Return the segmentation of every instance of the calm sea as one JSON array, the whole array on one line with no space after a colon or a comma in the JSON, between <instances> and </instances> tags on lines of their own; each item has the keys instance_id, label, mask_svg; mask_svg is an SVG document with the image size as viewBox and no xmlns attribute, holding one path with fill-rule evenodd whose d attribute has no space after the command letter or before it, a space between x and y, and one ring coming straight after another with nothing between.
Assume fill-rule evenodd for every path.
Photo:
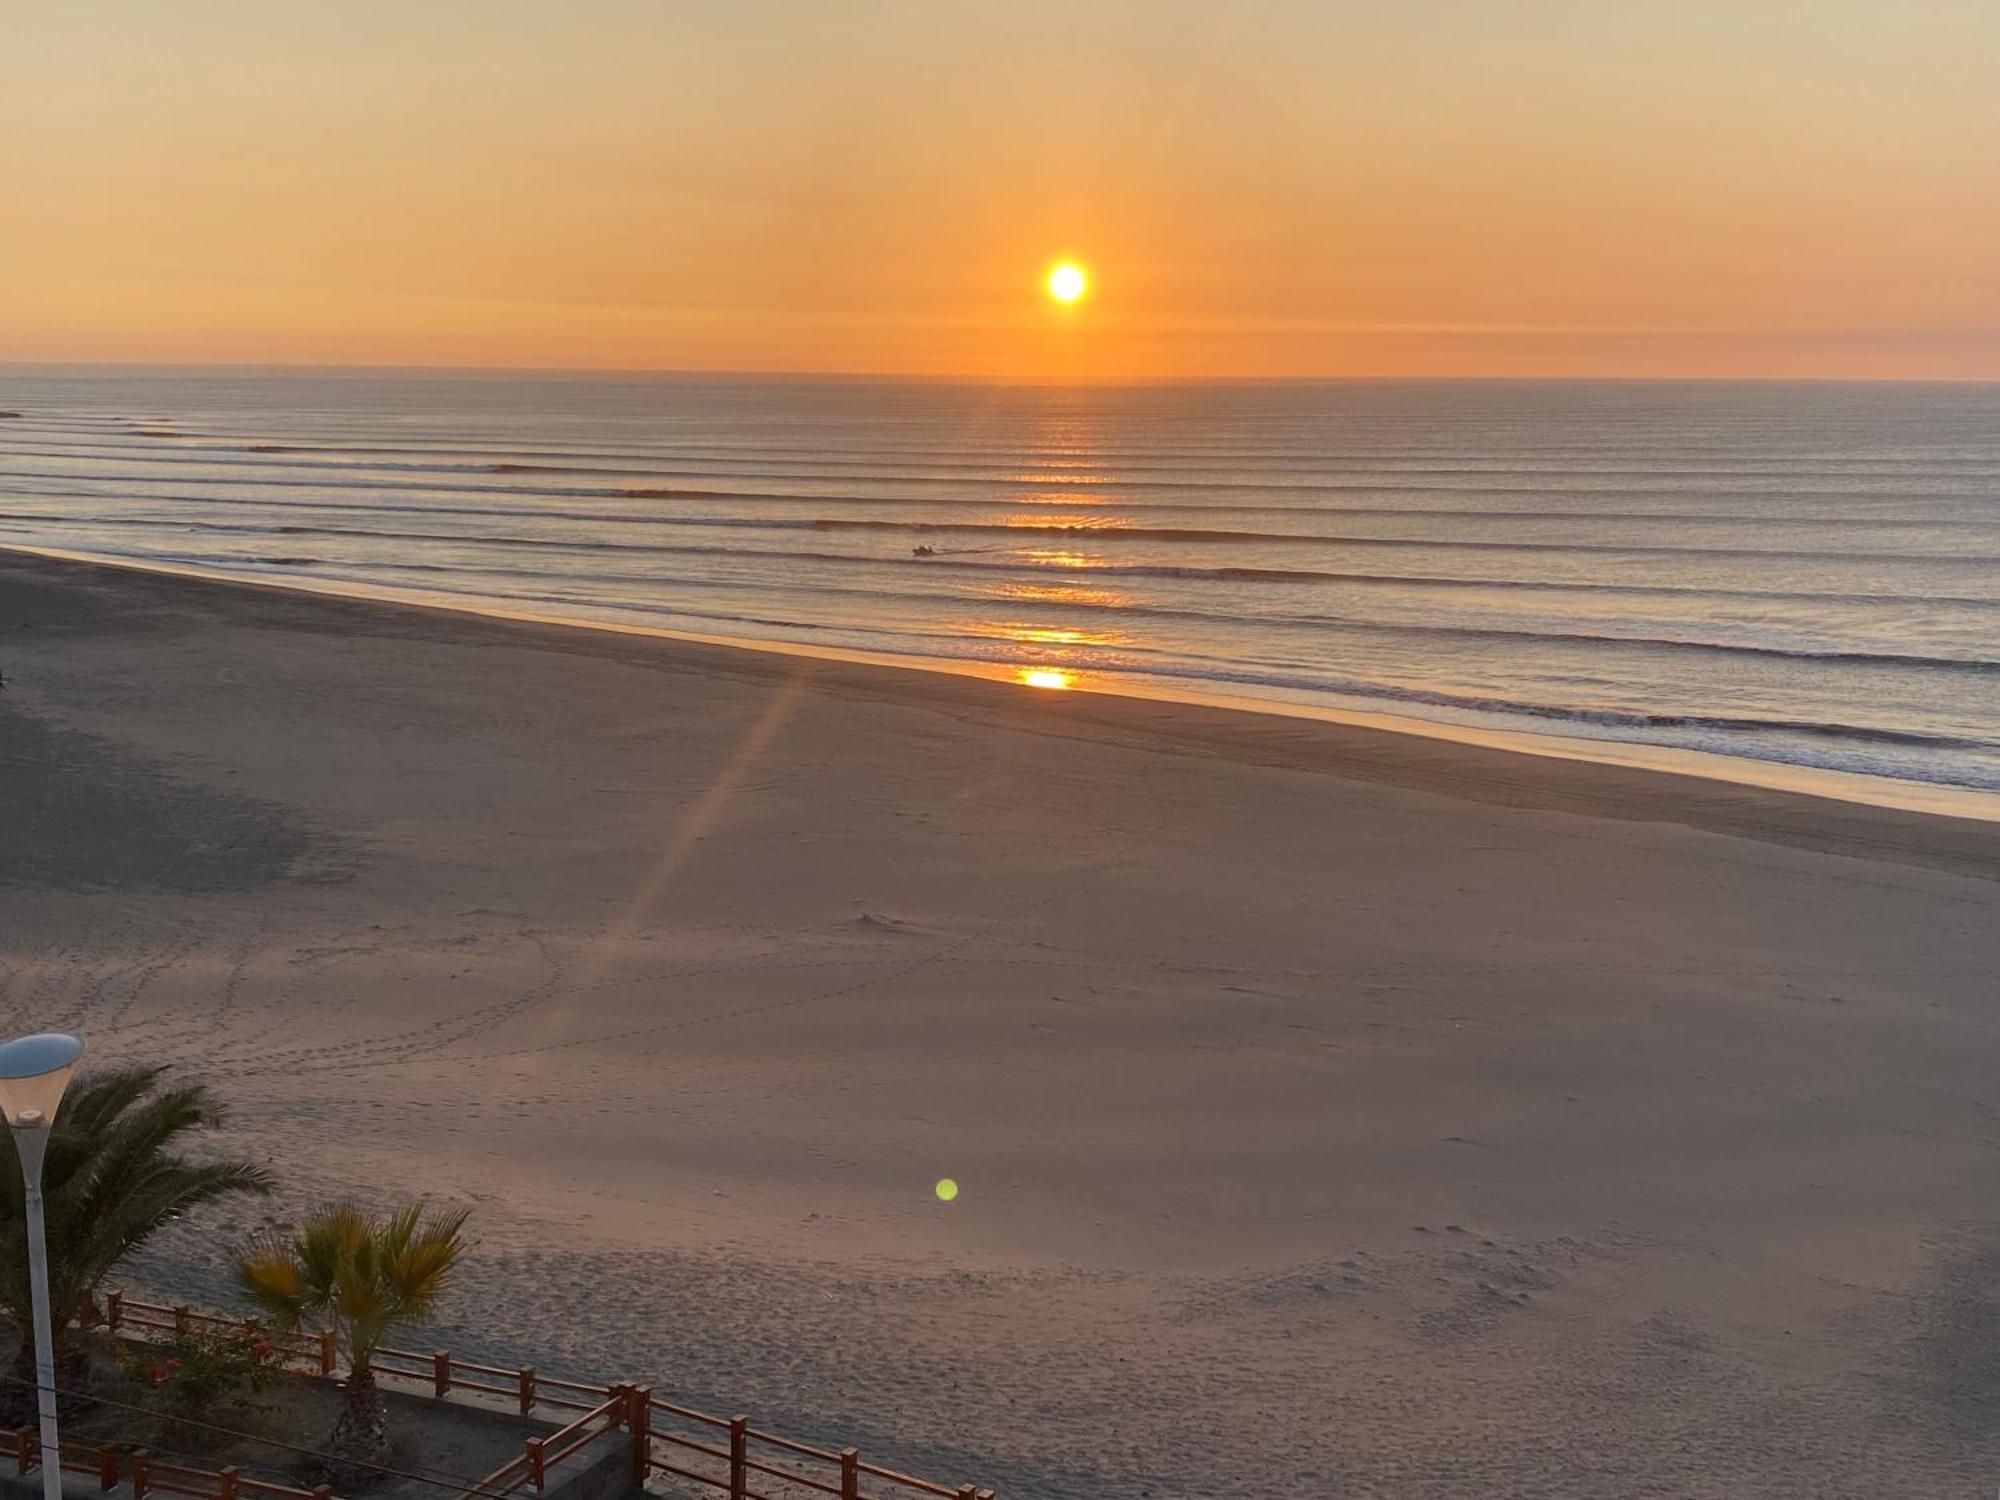
<instances>
[{"instance_id":1,"label":"calm sea","mask_svg":"<svg viewBox=\"0 0 2000 1500\"><path fill-rule=\"evenodd\" d=\"M0 540L246 574L356 584L597 620L1063 675L1038 680L1173 688L1508 729L1686 747L1754 759L2000 791L2000 385L1351 382L1062 388L839 380L0 368L0 471Z\"/></svg>"}]
</instances>

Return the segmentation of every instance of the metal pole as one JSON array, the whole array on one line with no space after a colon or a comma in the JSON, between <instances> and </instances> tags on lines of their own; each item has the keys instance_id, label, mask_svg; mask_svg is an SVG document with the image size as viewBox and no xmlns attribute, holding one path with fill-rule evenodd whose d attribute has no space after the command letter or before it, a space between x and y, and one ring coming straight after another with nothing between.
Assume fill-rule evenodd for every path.
<instances>
[{"instance_id":1,"label":"metal pole","mask_svg":"<svg viewBox=\"0 0 2000 1500\"><path fill-rule=\"evenodd\" d=\"M42 1186L42 1168L49 1128L26 1113L16 1123L13 1133L24 1175L29 1256L36 1355L43 1500L63 1500L56 1408L56 1385Z\"/></svg>"}]
</instances>

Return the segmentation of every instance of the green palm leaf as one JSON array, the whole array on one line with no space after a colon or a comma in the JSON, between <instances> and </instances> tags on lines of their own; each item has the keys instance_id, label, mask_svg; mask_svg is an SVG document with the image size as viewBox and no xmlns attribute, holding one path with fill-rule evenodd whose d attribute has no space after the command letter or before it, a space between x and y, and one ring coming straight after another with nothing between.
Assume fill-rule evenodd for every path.
<instances>
[{"instance_id":1,"label":"green palm leaf","mask_svg":"<svg viewBox=\"0 0 2000 1500\"><path fill-rule=\"evenodd\" d=\"M50 1131L43 1172L52 1318L59 1335L90 1308L103 1281L119 1264L167 1224L203 1204L234 1193L271 1191L272 1179L263 1168L241 1161L203 1162L180 1154L179 1145L192 1133L220 1122L224 1113L200 1084L163 1085L161 1067L129 1067L92 1072L74 1081ZM24 1191L11 1132L0 1132L0 1306L19 1328L28 1326L31 1306L26 1260Z\"/></svg>"},{"instance_id":2,"label":"green palm leaf","mask_svg":"<svg viewBox=\"0 0 2000 1500\"><path fill-rule=\"evenodd\" d=\"M359 1474L387 1452L385 1417L370 1369L370 1360L391 1327L424 1323L432 1316L468 1246L465 1211L431 1211L420 1200L382 1216L346 1203L325 1208L288 1234L269 1233L253 1240L237 1261L237 1283L253 1304L288 1332L310 1321L331 1331L348 1364L345 1400L330 1443L334 1453L351 1456Z\"/></svg>"}]
</instances>

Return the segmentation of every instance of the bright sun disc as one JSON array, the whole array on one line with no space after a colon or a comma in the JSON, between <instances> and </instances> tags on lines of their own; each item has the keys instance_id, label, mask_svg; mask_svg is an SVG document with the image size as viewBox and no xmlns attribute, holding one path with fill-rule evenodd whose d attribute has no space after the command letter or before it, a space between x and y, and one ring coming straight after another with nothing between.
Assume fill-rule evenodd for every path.
<instances>
[{"instance_id":1,"label":"bright sun disc","mask_svg":"<svg viewBox=\"0 0 2000 1500\"><path fill-rule=\"evenodd\" d=\"M1063 261L1052 267L1047 275L1046 288L1048 295L1056 301L1065 305L1073 305L1082 299L1087 292L1089 283L1087 273L1081 265L1072 261Z\"/></svg>"},{"instance_id":2,"label":"bright sun disc","mask_svg":"<svg viewBox=\"0 0 2000 1500\"><path fill-rule=\"evenodd\" d=\"M1017 673L1017 680L1024 685L1045 690L1062 690L1070 688L1074 681L1074 674L1060 669L1044 668L1020 668Z\"/></svg>"}]
</instances>

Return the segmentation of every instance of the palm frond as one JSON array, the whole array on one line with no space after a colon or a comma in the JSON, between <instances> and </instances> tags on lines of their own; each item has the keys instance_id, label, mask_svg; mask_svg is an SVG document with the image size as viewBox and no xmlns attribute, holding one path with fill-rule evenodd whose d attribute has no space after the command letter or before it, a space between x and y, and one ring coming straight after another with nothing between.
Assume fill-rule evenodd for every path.
<instances>
[{"instance_id":1,"label":"palm frond","mask_svg":"<svg viewBox=\"0 0 2000 1500\"><path fill-rule=\"evenodd\" d=\"M273 1181L267 1170L247 1162L203 1162L180 1155L174 1148L188 1135L218 1122L224 1113L200 1083L163 1086L164 1070L154 1066L97 1070L74 1081L48 1137L43 1180L49 1246L51 1309L60 1330L88 1306L110 1271L168 1223L203 1204L236 1192L269 1192ZM22 1326L29 1311L21 1175L0 1159L0 1305ZM0 1132L0 1154L15 1155L11 1132Z\"/></svg>"},{"instance_id":2,"label":"palm frond","mask_svg":"<svg viewBox=\"0 0 2000 1500\"><path fill-rule=\"evenodd\" d=\"M385 1215L372 1214L352 1204L330 1205L299 1226L288 1239L269 1236L251 1243L238 1262L238 1281L251 1299L291 1329L310 1316L320 1319L333 1331L352 1368L361 1369L392 1326L424 1322L433 1312L468 1245L463 1232L470 1213L460 1210L430 1213L420 1200Z\"/></svg>"}]
</instances>

